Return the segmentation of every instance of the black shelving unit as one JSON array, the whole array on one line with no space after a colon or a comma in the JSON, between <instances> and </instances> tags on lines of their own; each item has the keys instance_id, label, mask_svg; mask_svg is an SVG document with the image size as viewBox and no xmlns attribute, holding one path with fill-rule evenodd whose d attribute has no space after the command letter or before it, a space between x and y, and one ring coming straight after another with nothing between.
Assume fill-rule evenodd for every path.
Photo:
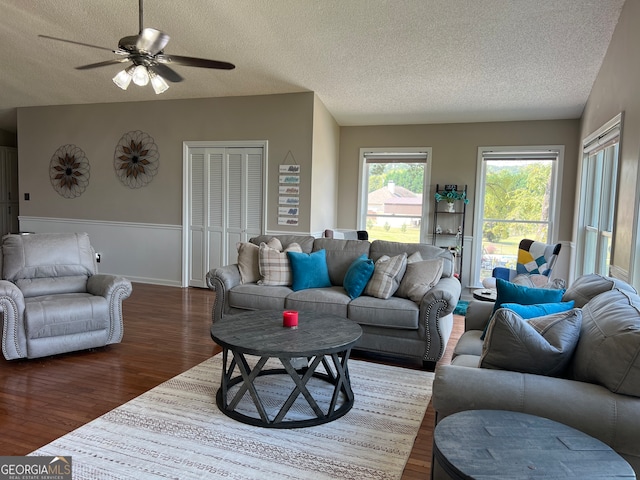
<instances>
[{"instance_id":1,"label":"black shelving unit","mask_svg":"<svg viewBox=\"0 0 640 480\"><path fill-rule=\"evenodd\" d=\"M464 232L466 213L466 203L462 200L455 200L453 203L453 211L449 210L448 202L444 200L439 201L434 199L434 213L432 229L432 244L450 250L454 255L454 273L457 274L459 280L462 281L462 271L464 248ZM464 192L466 198L467 188L465 184L463 189L458 190L458 185L444 185L436 184L436 192L446 196L447 191L454 190L460 192Z\"/></svg>"}]
</instances>

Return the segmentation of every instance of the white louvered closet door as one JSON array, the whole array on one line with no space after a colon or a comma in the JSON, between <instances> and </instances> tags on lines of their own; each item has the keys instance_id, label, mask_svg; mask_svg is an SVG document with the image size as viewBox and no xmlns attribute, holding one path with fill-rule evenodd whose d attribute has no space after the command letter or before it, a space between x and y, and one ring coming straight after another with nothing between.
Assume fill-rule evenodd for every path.
<instances>
[{"instance_id":1,"label":"white louvered closet door","mask_svg":"<svg viewBox=\"0 0 640 480\"><path fill-rule=\"evenodd\" d=\"M237 253L236 244L262 232L263 202L263 148L191 148L189 157L190 161L191 209L189 232L190 238L190 265L189 286L206 287L205 276L210 269L237 262Z\"/></svg>"}]
</instances>

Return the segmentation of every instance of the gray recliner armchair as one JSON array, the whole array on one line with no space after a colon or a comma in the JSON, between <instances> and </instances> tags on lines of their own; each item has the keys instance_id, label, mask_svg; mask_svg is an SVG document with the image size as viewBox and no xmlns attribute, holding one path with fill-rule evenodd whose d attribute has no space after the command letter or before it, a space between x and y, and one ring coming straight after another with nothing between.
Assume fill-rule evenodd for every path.
<instances>
[{"instance_id":1,"label":"gray recliner armchair","mask_svg":"<svg viewBox=\"0 0 640 480\"><path fill-rule=\"evenodd\" d=\"M0 248L0 308L2 331L2 351L6 359L34 358L93 348L120 342L123 335L123 322L122 301L130 296L132 289L131 283L122 277L97 273L95 252L86 233L43 233L23 235L5 235Z\"/></svg>"}]
</instances>

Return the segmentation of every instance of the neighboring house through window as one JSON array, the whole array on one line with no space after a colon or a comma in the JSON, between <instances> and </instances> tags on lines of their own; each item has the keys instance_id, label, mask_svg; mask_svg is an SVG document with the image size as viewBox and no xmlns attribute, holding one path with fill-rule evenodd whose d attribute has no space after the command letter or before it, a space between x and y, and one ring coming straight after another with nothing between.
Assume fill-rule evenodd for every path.
<instances>
[{"instance_id":1,"label":"neighboring house through window","mask_svg":"<svg viewBox=\"0 0 640 480\"><path fill-rule=\"evenodd\" d=\"M491 277L493 268L499 266L515 269L519 242L524 238L547 243L554 243L557 238L557 219L559 215L558 187L560 183L564 150L564 146L542 146L524 147L479 147L478 152L474 222L473 249L471 265L471 286L479 286L484 278Z\"/></svg>"},{"instance_id":2,"label":"neighboring house through window","mask_svg":"<svg viewBox=\"0 0 640 480\"><path fill-rule=\"evenodd\" d=\"M378 239L402 242L419 242L426 243L425 225L422 221L427 210L424 202L429 200L428 189L430 174L431 148L422 148L360 149L360 175L358 205L358 229L368 231L370 240Z\"/></svg>"}]
</instances>

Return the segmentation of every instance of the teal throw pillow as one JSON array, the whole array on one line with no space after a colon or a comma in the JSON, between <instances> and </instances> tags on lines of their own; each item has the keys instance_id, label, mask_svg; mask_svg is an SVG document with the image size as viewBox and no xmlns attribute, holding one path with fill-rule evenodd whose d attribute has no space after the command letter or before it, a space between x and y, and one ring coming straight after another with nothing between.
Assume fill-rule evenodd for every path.
<instances>
[{"instance_id":1,"label":"teal throw pillow","mask_svg":"<svg viewBox=\"0 0 640 480\"><path fill-rule=\"evenodd\" d=\"M513 303L523 305L529 305L555 303L560 303L565 290L526 287L526 286L515 284L499 278L496 281L497 298L494 305L493 314L506 303ZM488 323L480 339L484 339L488 325Z\"/></svg>"},{"instance_id":2,"label":"teal throw pillow","mask_svg":"<svg viewBox=\"0 0 640 480\"><path fill-rule=\"evenodd\" d=\"M310 254L288 251L287 254L291 265L292 275L292 289L295 291L312 288L317 288L330 287L331 285L326 259L326 251L323 249Z\"/></svg>"},{"instance_id":3,"label":"teal throw pillow","mask_svg":"<svg viewBox=\"0 0 640 480\"><path fill-rule=\"evenodd\" d=\"M497 295L493 312L501 308L504 303L514 303L524 305L528 305L552 303L556 303L561 302L565 290L539 288L535 288L519 285L500 279L496 279L496 285Z\"/></svg>"},{"instance_id":4,"label":"teal throw pillow","mask_svg":"<svg viewBox=\"0 0 640 480\"><path fill-rule=\"evenodd\" d=\"M374 273L375 263L364 254L359 257L351 264L346 273L343 282L343 287L352 300L360 296Z\"/></svg>"},{"instance_id":5,"label":"teal throw pillow","mask_svg":"<svg viewBox=\"0 0 640 480\"><path fill-rule=\"evenodd\" d=\"M506 308L515 312L523 319L529 319L567 311L573 309L575 303L572 299L571 301L554 303L541 304L525 305L513 303L503 303L501 308Z\"/></svg>"}]
</instances>

